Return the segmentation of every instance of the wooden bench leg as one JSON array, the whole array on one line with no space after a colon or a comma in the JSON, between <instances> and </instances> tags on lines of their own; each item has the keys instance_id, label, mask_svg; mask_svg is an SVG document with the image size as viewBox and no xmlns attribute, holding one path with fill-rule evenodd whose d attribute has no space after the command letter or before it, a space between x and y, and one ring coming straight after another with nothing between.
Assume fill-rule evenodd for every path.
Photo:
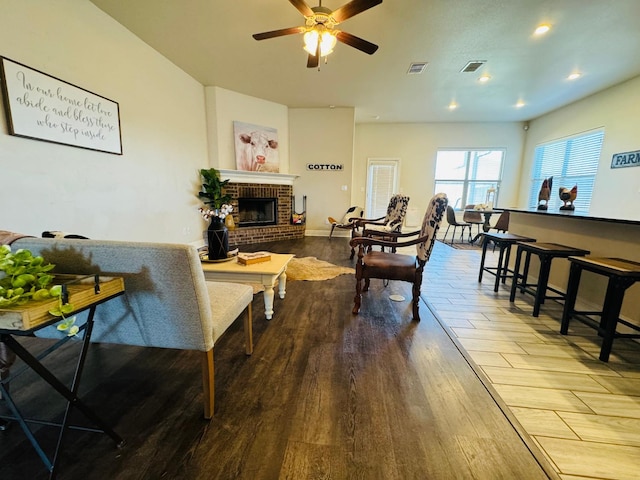
<instances>
[{"instance_id":1,"label":"wooden bench leg","mask_svg":"<svg viewBox=\"0 0 640 480\"><path fill-rule=\"evenodd\" d=\"M203 386L204 408L204 419L212 419L214 412L214 395L215 391L214 386L214 349L212 348L206 352L202 352L202 370Z\"/></svg>"},{"instance_id":2,"label":"wooden bench leg","mask_svg":"<svg viewBox=\"0 0 640 480\"><path fill-rule=\"evenodd\" d=\"M252 321L252 303L249 303L247 309L247 315L245 319L244 325L245 341L245 350L247 355L251 355L253 351Z\"/></svg>"}]
</instances>

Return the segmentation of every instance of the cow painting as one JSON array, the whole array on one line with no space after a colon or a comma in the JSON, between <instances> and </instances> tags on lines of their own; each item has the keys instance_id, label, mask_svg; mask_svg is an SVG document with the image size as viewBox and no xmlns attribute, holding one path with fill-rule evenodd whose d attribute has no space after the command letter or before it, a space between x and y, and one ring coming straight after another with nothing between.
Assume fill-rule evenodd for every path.
<instances>
[{"instance_id":1,"label":"cow painting","mask_svg":"<svg viewBox=\"0 0 640 480\"><path fill-rule=\"evenodd\" d=\"M277 131L269 128L246 124L238 122L234 122L234 127L236 154L236 165L238 170L258 172L270 172L275 173L279 172L279 165Z\"/></svg>"}]
</instances>

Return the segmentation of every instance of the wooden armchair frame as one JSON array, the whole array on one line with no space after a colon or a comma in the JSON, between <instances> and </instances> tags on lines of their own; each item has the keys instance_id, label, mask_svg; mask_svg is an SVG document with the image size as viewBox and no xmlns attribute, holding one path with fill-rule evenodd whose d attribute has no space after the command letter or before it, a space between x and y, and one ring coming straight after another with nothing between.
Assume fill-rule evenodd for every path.
<instances>
[{"instance_id":1,"label":"wooden armchair frame","mask_svg":"<svg viewBox=\"0 0 640 480\"><path fill-rule=\"evenodd\" d=\"M397 232L385 232L385 238L367 236L355 237L350 242L352 249L358 248L358 255L356 265L356 291L352 313L358 314L361 306L362 292L368 292L371 278L403 281L412 283L412 300L413 320L419 321L419 298L424 268L429 258L447 206L447 198L445 194L438 194L431 199L423 222L422 229L405 233ZM388 247L394 251L396 248L417 245L417 255L398 254L384 251L384 247ZM374 251L373 246L380 246L383 251ZM417 237L407 241L399 241L409 237Z\"/></svg>"}]
</instances>

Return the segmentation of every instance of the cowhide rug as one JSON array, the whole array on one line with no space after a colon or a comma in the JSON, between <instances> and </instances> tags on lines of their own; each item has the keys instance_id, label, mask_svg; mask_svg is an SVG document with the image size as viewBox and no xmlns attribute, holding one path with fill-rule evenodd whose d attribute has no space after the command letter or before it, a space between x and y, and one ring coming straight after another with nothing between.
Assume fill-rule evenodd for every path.
<instances>
[{"instance_id":1,"label":"cowhide rug","mask_svg":"<svg viewBox=\"0 0 640 480\"><path fill-rule=\"evenodd\" d=\"M354 274L356 269L349 267L343 267L335 265L325 261L320 260L315 257L303 257L299 258L295 257L289 262L286 272L288 281L289 280L324 281L343 274Z\"/></svg>"},{"instance_id":2,"label":"cowhide rug","mask_svg":"<svg viewBox=\"0 0 640 480\"><path fill-rule=\"evenodd\" d=\"M355 274L355 268L337 266L325 261L320 260L315 257L302 257L300 258L294 257L289 263L286 271L287 281L294 281L298 280L309 281L322 281L331 279L343 274ZM258 293L264 290L263 285L252 285L254 289L254 294Z\"/></svg>"}]
</instances>

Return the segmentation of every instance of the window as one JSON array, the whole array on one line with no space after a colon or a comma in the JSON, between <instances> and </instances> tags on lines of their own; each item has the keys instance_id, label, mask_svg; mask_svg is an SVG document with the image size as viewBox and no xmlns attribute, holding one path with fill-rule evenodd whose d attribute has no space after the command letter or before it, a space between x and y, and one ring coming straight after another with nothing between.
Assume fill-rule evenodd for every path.
<instances>
[{"instance_id":1,"label":"window","mask_svg":"<svg viewBox=\"0 0 640 480\"><path fill-rule=\"evenodd\" d=\"M587 133L558 140L537 146L535 150L534 162L528 204L529 208L536 208L538 204L538 196L543 180L553 175L551 194L548 210L558 210L563 204L559 197L559 187L571 188L576 184L578 188L578 194L575 205L575 211L588 213L592 196L601 150L604 134L602 129Z\"/></svg>"},{"instance_id":2,"label":"window","mask_svg":"<svg viewBox=\"0 0 640 480\"><path fill-rule=\"evenodd\" d=\"M462 209L469 204L482 204L486 202L488 189L494 188L496 192L493 206L497 205L501 179L503 158L505 152L503 148L498 150L438 150L436 160L435 185L435 193L442 192L446 193L449 199L449 204L456 209Z\"/></svg>"},{"instance_id":3,"label":"window","mask_svg":"<svg viewBox=\"0 0 640 480\"><path fill-rule=\"evenodd\" d=\"M366 205L366 218L378 218L386 215L389 202L391 196L398 192L398 172L399 160L393 159L368 159L367 178Z\"/></svg>"}]
</instances>

